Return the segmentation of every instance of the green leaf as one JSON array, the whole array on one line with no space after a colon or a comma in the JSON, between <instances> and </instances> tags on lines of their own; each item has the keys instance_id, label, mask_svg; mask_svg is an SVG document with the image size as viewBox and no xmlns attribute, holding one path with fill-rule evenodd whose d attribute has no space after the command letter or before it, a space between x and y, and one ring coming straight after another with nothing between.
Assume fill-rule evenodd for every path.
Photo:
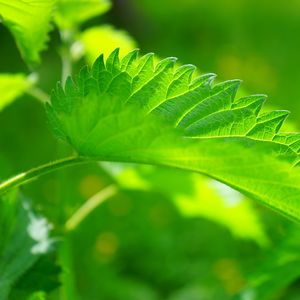
<instances>
[{"instance_id":1,"label":"green leaf","mask_svg":"<svg viewBox=\"0 0 300 300\"><path fill-rule=\"evenodd\" d=\"M223 184L199 174L178 170L171 168L160 168L149 166L131 166L119 164L116 166L109 163L103 163L102 165L117 181L120 186L127 189L151 190L161 192L164 196L173 200L175 204L183 215L187 217L191 217L200 216L226 227L237 238L252 240L265 247L268 243L268 238L259 219L257 212L251 202L242 195L229 187Z\"/></svg>"},{"instance_id":2,"label":"green leaf","mask_svg":"<svg viewBox=\"0 0 300 300\"><path fill-rule=\"evenodd\" d=\"M91 18L95 17L104 13L111 8L111 4L110 0L58 0L56 8L55 20L58 26L62 29L70 29L77 26Z\"/></svg>"},{"instance_id":3,"label":"green leaf","mask_svg":"<svg viewBox=\"0 0 300 300\"><path fill-rule=\"evenodd\" d=\"M72 48L73 56L78 56L77 52L83 52L87 58L88 61L91 65L101 53L108 56L116 47L120 48L120 55L121 57L136 48L136 43L125 31L121 30L115 30L112 26L108 25L99 26L90 28L80 33L78 37L78 41L74 44Z\"/></svg>"},{"instance_id":4,"label":"green leaf","mask_svg":"<svg viewBox=\"0 0 300 300\"><path fill-rule=\"evenodd\" d=\"M26 299L28 300L39 299L39 300L46 299L46 293L49 293L59 287L60 283L58 278L61 272L61 269L55 262L56 257L53 255L43 255L38 260L29 270L21 276L15 284L9 296L11 300Z\"/></svg>"},{"instance_id":5,"label":"green leaf","mask_svg":"<svg viewBox=\"0 0 300 300\"><path fill-rule=\"evenodd\" d=\"M30 65L38 63L40 60L39 53L45 48L45 44L48 38L48 33L51 27L49 23L51 18L55 0L12 0L8 1L4 0L0 0L0 15L5 26L6 25L13 35L20 50L23 59Z\"/></svg>"},{"instance_id":6,"label":"green leaf","mask_svg":"<svg viewBox=\"0 0 300 300\"><path fill-rule=\"evenodd\" d=\"M300 248L299 231L299 226L291 226L288 231L286 237L272 250L268 249L267 253L265 253L265 258L262 264L257 265L255 272L253 272L248 280L246 287L237 295L235 299L244 300L267 300L272 298L272 296L278 296L280 291L281 291L299 278L300 274L300 256L299 252Z\"/></svg>"},{"instance_id":7,"label":"green leaf","mask_svg":"<svg viewBox=\"0 0 300 300\"><path fill-rule=\"evenodd\" d=\"M2 300L7 299L12 287L23 274L36 263L41 256L49 251L52 241L49 237L49 225L46 219L35 215L26 201L16 201L16 194L15 193L4 196L6 197L0 199L0 223L1 227L0 256L0 299Z\"/></svg>"},{"instance_id":8,"label":"green leaf","mask_svg":"<svg viewBox=\"0 0 300 300\"><path fill-rule=\"evenodd\" d=\"M103 55L97 59L91 70L87 67L82 70L76 80L68 79L64 90L60 83L52 94L51 104L47 106L49 121L57 136L69 143L77 151L78 155L87 159L107 161L128 162L170 166L202 173L220 181L238 190L277 211L296 220L300 220L300 173L297 165L299 160L299 135L277 133L287 114L286 110L260 115L259 111L266 96L255 95L247 99L234 99L240 82L232 79L212 86L214 75L210 74L195 78L191 75L194 67L189 65L174 68L175 58L167 58L155 65L151 54L138 59L136 51L130 53L120 61L117 49L108 58L104 64Z\"/></svg>"},{"instance_id":9,"label":"green leaf","mask_svg":"<svg viewBox=\"0 0 300 300\"><path fill-rule=\"evenodd\" d=\"M2 74L4 73L0 74L0 92L1 96L0 101L0 111L24 93L30 86L31 85L26 76L22 74Z\"/></svg>"}]
</instances>

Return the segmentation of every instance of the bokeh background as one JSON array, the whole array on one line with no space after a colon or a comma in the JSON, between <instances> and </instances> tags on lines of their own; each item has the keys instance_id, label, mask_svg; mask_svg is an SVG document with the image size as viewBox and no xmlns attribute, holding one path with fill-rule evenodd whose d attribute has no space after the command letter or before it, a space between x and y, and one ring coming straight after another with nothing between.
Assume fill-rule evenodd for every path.
<instances>
[{"instance_id":1,"label":"bokeh background","mask_svg":"<svg viewBox=\"0 0 300 300\"><path fill-rule=\"evenodd\" d=\"M95 165L69 169L44 177L24 188L24 193L34 204L38 211L46 216L55 225L54 236L59 236L63 223L83 202L106 185L116 182L122 186L122 192L95 210L81 225L77 230L58 243L58 253L52 258L64 271L60 278L64 285L56 289L49 295L49 299L131 300L272 299L300 299L300 245L297 226L280 216L233 191L215 182L201 176L172 170L144 167L105 165ZM181 63L191 63L197 65L200 72L212 72L218 74L218 80L239 78L243 80L243 89L249 93L262 93L270 95L268 104L276 108L289 109L292 113L289 119L295 128L300 127L300 2L296 0L285 1L249 0L162 0L158 1L142 0L115 0L109 12L86 23L83 28L99 25L109 24L128 33L143 53L154 52L160 57L177 56ZM48 127L43 105L26 94L0 114L0 146L1 176L6 177L69 153L67 146L56 141ZM51 32L49 47L42 55L42 63L38 69L42 88L49 93L60 77L61 63L59 55L61 48L59 33L55 29ZM12 37L5 27L0 26L0 72L29 72L21 57ZM106 40L94 41L100 54L105 47ZM83 58L76 63L75 71L85 62Z\"/></svg>"}]
</instances>

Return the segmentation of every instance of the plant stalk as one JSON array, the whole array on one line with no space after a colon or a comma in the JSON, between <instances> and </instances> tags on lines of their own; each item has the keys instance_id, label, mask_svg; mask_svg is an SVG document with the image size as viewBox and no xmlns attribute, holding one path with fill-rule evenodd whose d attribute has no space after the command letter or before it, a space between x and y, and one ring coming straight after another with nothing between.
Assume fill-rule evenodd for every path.
<instances>
[{"instance_id":1,"label":"plant stalk","mask_svg":"<svg viewBox=\"0 0 300 300\"><path fill-rule=\"evenodd\" d=\"M72 59L70 51L71 45L72 45L74 32L70 30L63 30L61 31L60 32L60 36L63 44L60 55L61 56L62 66L62 70L61 81L63 85L64 85L68 76L72 74Z\"/></svg>"},{"instance_id":2,"label":"plant stalk","mask_svg":"<svg viewBox=\"0 0 300 300\"><path fill-rule=\"evenodd\" d=\"M118 190L116 186L114 185L110 185L101 190L86 201L68 220L65 225L65 229L68 231L72 231L96 208L108 199L115 195L116 194Z\"/></svg>"},{"instance_id":3,"label":"plant stalk","mask_svg":"<svg viewBox=\"0 0 300 300\"><path fill-rule=\"evenodd\" d=\"M30 170L26 172L21 173L1 183L0 184L0 195L5 193L9 190L13 189L30 182L37 178L41 176L52 172L67 166L70 166L88 162L90 161L81 157L75 156L73 157L69 157L51 162L37 167Z\"/></svg>"},{"instance_id":4,"label":"plant stalk","mask_svg":"<svg viewBox=\"0 0 300 300\"><path fill-rule=\"evenodd\" d=\"M33 86L27 91L27 95L28 94L40 101L40 102L45 103L49 102L50 98L50 96L45 92L39 88Z\"/></svg>"}]
</instances>

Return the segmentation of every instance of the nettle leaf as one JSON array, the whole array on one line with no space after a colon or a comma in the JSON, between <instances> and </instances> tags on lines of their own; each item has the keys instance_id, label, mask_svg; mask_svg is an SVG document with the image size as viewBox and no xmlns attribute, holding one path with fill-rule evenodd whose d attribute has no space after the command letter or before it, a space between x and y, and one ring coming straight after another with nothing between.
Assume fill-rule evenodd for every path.
<instances>
[{"instance_id":1,"label":"nettle leaf","mask_svg":"<svg viewBox=\"0 0 300 300\"><path fill-rule=\"evenodd\" d=\"M1 96L0 101L0 111L3 109L24 93L31 85L31 84L27 77L23 74L2 74L4 73L0 74L0 92Z\"/></svg>"},{"instance_id":2,"label":"nettle leaf","mask_svg":"<svg viewBox=\"0 0 300 300\"><path fill-rule=\"evenodd\" d=\"M234 98L240 83L237 79L212 85L215 74L208 74L193 78L195 67L191 65L175 67L175 58L166 58L155 65L153 53L139 58L137 51L131 52L120 61L117 49L104 61L102 55L96 61L91 69L85 66L75 80L68 78L64 89L59 82L52 95L51 104L47 106L49 121L57 136L70 144L81 157L94 160L141 163L147 164L171 166L202 173L220 181L236 189L270 207L294 219L300 220L300 173L297 165L299 160L300 134L283 134L278 132L288 113L284 110L260 115L259 112L266 98L264 95L255 95L238 99Z\"/></svg>"},{"instance_id":3,"label":"nettle leaf","mask_svg":"<svg viewBox=\"0 0 300 300\"><path fill-rule=\"evenodd\" d=\"M45 48L45 44L48 38L48 33L51 27L49 23L51 18L55 0L0 0L0 16L5 26L7 26L13 35L24 59L30 65L38 63L40 59L39 56L40 51Z\"/></svg>"},{"instance_id":4,"label":"nettle leaf","mask_svg":"<svg viewBox=\"0 0 300 300\"><path fill-rule=\"evenodd\" d=\"M62 29L69 29L75 26L77 26L91 18L95 17L104 13L110 9L111 5L110 0L58 0L56 8L55 20L58 26Z\"/></svg>"}]
</instances>

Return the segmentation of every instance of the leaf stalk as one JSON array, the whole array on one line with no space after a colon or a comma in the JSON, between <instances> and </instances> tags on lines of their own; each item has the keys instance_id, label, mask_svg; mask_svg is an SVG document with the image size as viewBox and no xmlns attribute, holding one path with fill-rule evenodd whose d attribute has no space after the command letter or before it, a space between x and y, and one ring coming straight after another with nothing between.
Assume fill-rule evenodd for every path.
<instances>
[{"instance_id":1,"label":"leaf stalk","mask_svg":"<svg viewBox=\"0 0 300 300\"><path fill-rule=\"evenodd\" d=\"M26 172L21 173L1 183L0 184L0 195L5 193L10 190L18 187L30 182L39 177L65 167L89 162L90 160L85 159L81 157L75 156L71 156L73 157L69 157L51 162L37 167L30 170Z\"/></svg>"},{"instance_id":2,"label":"leaf stalk","mask_svg":"<svg viewBox=\"0 0 300 300\"><path fill-rule=\"evenodd\" d=\"M118 190L116 186L114 185L110 185L101 190L86 201L68 220L65 225L65 229L68 231L71 231L75 229L90 213L104 202L116 194Z\"/></svg>"}]
</instances>

